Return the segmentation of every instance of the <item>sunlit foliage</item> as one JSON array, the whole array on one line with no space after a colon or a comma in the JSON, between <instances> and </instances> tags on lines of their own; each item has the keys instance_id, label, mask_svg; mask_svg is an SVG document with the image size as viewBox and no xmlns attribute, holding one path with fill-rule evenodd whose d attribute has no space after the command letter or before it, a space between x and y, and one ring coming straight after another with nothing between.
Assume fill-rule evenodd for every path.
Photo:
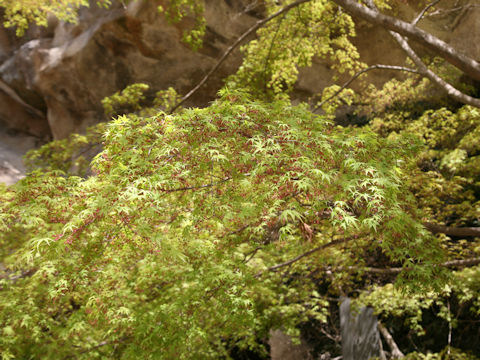
<instances>
[{"instance_id":1,"label":"sunlit foliage","mask_svg":"<svg viewBox=\"0 0 480 360\"><path fill-rule=\"evenodd\" d=\"M390 81L378 90L372 85L359 93L347 88L321 107L326 116L316 116L306 104L291 106L290 96L302 67L310 66L316 57L328 60L337 77L366 67L352 43L356 27L351 17L328 0L317 0L300 5L259 29L256 38L242 46L244 58L238 72L229 77L217 100L209 108L180 110L174 115L167 115L181 97L173 88L152 94L147 84L134 84L102 101L107 115L115 120L64 140L58 140L28 154L29 176L12 187L0 186L0 234L2 277L0 281L0 346L3 358L107 358L200 359L228 357L234 347L266 354L258 340L267 338L270 329L280 328L291 335L299 335L299 325L308 321L326 322L330 302L345 294L358 296L357 303L373 306L383 322L403 321L416 337L425 335L424 314L430 312L456 330L459 326L449 307L452 302L468 309L472 317L479 317L479 266L453 272L438 264L449 260L479 257L478 239L431 235L422 225L423 221L453 226L479 226L480 113L477 109L452 103L437 94L428 81L416 75ZM66 21L75 21L77 10L88 1L29 1L3 1L7 22L21 36L31 21L44 26L50 13ZM197 50L206 27L202 0L170 0L158 8L172 22L195 19L182 38ZM342 128L331 122L339 106L357 106L356 116L365 117L369 126ZM410 353L410 359L458 359L470 356L449 346L437 354ZM435 59L429 64L467 93L472 87L459 83L459 74ZM265 17L291 2L264 1ZM399 275L374 278L372 270L402 269ZM319 91L315 99L326 99L340 89L339 84ZM374 1L381 9L393 11L387 1ZM92 165L88 160L99 151Z\"/></svg>"},{"instance_id":2,"label":"sunlit foliage","mask_svg":"<svg viewBox=\"0 0 480 360\"><path fill-rule=\"evenodd\" d=\"M275 324L289 328L310 317L325 318L325 301L308 278L286 284L283 272L273 272L268 268L334 240L342 244L340 252L329 247L285 268L289 272L302 272L315 267L340 267L350 265L366 249L378 249L406 269L404 281L431 278L435 272L431 264L438 255L433 241L417 222L410 198L401 181L402 160L415 146L414 140L385 141L368 131L344 131L301 107L291 107L282 101L267 105L247 100L243 94L224 91L222 98L205 110L192 109L175 116L160 113L151 117L123 116L109 124L105 135L103 152L97 156L93 166L95 175L85 180L57 172L34 172L6 193L1 228L3 245L20 247L4 260L11 274L2 281L0 320L3 328L2 347L15 357L80 356L91 358L107 351L132 359L144 348L155 358L217 357L233 345L253 346L255 338Z\"/></svg>"}]
</instances>

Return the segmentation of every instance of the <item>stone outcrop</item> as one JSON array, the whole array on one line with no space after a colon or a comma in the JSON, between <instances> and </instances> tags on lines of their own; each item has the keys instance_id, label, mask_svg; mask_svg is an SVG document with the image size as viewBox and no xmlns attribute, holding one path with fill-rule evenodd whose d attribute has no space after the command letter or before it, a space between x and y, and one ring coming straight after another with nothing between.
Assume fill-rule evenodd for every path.
<instances>
[{"instance_id":1,"label":"stone outcrop","mask_svg":"<svg viewBox=\"0 0 480 360\"><path fill-rule=\"evenodd\" d=\"M41 137L62 138L75 131L82 131L88 126L105 119L100 103L101 99L135 82L149 83L153 92L173 86L181 93L187 93L214 64L216 60L232 41L257 19L246 10L248 1L206 1L207 32L204 47L198 52L193 51L181 41L182 32L191 25L192 20L187 18L178 24L171 24L156 10L161 1L131 1L127 6L117 3L108 10L96 6L93 0L91 7L80 11L78 24L66 24L53 19L48 29L32 28L25 38L17 39L11 30L0 29L0 120L8 126ZM476 58L480 58L480 36L479 9L467 6L457 12L449 13L439 20L433 16L422 21L422 26L452 43L459 49ZM403 61L402 52L383 30L369 26L360 27L357 43L364 59L369 63L399 64ZM310 69L305 69L298 85L299 93L309 94L319 91L330 82L330 71L320 60ZM221 79L235 70L240 61L238 50L188 105L202 105L211 100L222 83ZM414 14L412 7L405 5L401 8L402 18L411 18ZM380 82L385 79L385 74L377 72L371 76L374 81Z\"/></svg>"},{"instance_id":2,"label":"stone outcrop","mask_svg":"<svg viewBox=\"0 0 480 360\"><path fill-rule=\"evenodd\" d=\"M2 29L0 35L0 78L0 103L11 103L0 110L0 119L6 126L25 131L39 137L65 138L70 132L81 132L88 126L105 119L100 100L133 83L142 82L149 84L153 92L173 86L180 92L187 92L214 64L216 59L237 36L255 21L254 17L242 12L241 1L231 6L229 2L217 1L207 2L206 13L208 24L205 45L200 51L194 52L181 41L182 33L192 20L187 18L179 23L172 25L157 10L159 1L142 1L132 2L125 7L118 3L108 10L95 6L93 0L91 7L80 11L78 24L69 24L53 21L49 28L32 30L25 39L16 39L11 31ZM213 98L223 78L237 67L240 60L238 54L234 54L212 81L192 101L190 105L206 103Z\"/></svg>"}]
</instances>

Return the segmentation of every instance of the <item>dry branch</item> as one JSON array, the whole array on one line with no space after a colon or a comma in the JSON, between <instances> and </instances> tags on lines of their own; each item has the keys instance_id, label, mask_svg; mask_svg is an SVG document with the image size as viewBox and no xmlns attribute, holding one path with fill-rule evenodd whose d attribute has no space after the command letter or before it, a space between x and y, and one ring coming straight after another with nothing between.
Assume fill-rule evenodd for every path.
<instances>
[{"instance_id":1,"label":"dry branch","mask_svg":"<svg viewBox=\"0 0 480 360\"><path fill-rule=\"evenodd\" d=\"M443 90L452 98L462 103L470 105L475 107L480 108L480 99L474 98L467 95L463 93L448 83L435 73L426 66L420 58L409 45L407 41L399 34L393 31L390 31L390 34L394 37L397 42L412 60L418 68L420 73L426 77L431 81L438 86Z\"/></svg>"},{"instance_id":2,"label":"dry branch","mask_svg":"<svg viewBox=\"0 0 480 360\"><path fill-rule=\"evenodd\" d=\"M473 79L480 80L480 63L473 59L461 53L450 45L429 33L407 22L401 20L381 13L377 10L364 6L353 0L331 0L352 15L360 18L370 23L377 25L394 32L398 33L411 39L430 49Z\"/></svg>"}]
</instances>

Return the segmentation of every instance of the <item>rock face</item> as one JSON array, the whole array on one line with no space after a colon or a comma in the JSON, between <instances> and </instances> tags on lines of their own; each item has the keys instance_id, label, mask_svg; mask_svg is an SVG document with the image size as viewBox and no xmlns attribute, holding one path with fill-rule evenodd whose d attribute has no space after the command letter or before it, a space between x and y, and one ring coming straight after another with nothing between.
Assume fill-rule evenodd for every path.
<instances>
[{"instance_id":1,"label":"rock face","mask_svg":"<svg viewBox=\"0 0 480 360\"><path fill-rule=\"evenodd\" d=\"M30 106L14 101L10 108L3 108L0 117L9 127L20 129L41 137L51 135L55 138L63 138L72 132L80 132L90 125L105 120L100 100L133 83L142 82L149 84L153 92L174 86L180 92L187 92L214 63L219 54L224 51L228 44L256 19L241 12L241 2L229 7L228 2L207 2L206 15L209 26L206 38L206 45L200 52L193 52L181 40L183 29L189 26L189 19L172 26L157 10L159 1L142 1L132 2L124 8L119 2L108 10L96 6L92 0L91 8L80 11L78 25L53 22L49 29L38 29L34 35L30 34L30 40L23 43L4 30L0 40L0 54L4 54L0 68L0 75L3 81L2 95L10 96L14 94ZM239 56L232 56L230 60L206 89L192 101L197 104L206 102L212 98L221 84L219 80L229 73L233 72L239 61ZM0 104L9 101L0 97ZM12 121L11 113L18 114Z\"/></svg>"},{"instance_id":2,"label":"rock face","mask_svg":"<svg viewBox=\"0 0 480 360\"><path fill-rule=\"evenodd\" d=\"M259 18L250 0L206 0L205 13L208 25L203 48L196 53L181 41L183 30L192 26L192 19L186 18L177 24L170 24L156 9L164 0L130 1L127 7L116 1L109 10L97 7L93 0L91 6L80 11L78 24L68 24L52 19L47 28L32 27L23 38L17 38L12 30L0 28L0 128L12 129L26 133L44 141L63 138L72 132L83 132L89 125L106 120L100 100L133 83L142 82L150 85L150 97L157 91L173 86L181 94L188 92L205 74L233 41ZM480 59L480 8L468 6L468 0L444 0L445 6L457 3L468 7L423 19L421 25L475 58ZM403 62L403 53L384 30L367 25L359 27L356 41L364 61L370 64L398 64ZM331 70L321 59L315 59L313 67L302 70L295 95L303 99L330 84ZM237 49L221 68L186 105L203 106L213 99L225 76L234 72L242 59ZM412 19L416 10L405 0L398 0L401 5L401 18ZM369 74L369 80L380 83L391 77L392 73L376 71Z\"/></svg>"}]
</instances>

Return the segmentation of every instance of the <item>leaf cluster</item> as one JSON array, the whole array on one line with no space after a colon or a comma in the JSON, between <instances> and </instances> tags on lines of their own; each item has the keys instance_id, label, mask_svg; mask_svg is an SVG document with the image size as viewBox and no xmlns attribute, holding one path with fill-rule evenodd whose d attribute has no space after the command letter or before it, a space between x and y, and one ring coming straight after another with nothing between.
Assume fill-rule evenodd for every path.
<instances>
[{"instance_id":1,"label":"leaf cluster","mask_svg":"<svg viewBox=\"0 0 480 360\"><path fill-rule=\"evenodd\" d=\"M161 113L148 117L133 114L119 117L108 125L104 137L104 149L93 162L94 176L84 179L57 171L32 173L14 187L2 192L1 242L13 250L4 259L7 274L1 282L0 302L1 344L7 357L104 357L135 358L141 353L157 358L216 358L227 355L232 346L255 348L257 338L265 337L269 329L282 325L293 334L297 324L310 318L325 319L328 301L317 292L312 278L298 276L326 266L341 267L367 249L376 248L409 270L405 281L415 282L415 276L430 277L436 273L427 264L435 259L435 245L416 221L409 196L402 184L402 158L411 155L413 140L407 137L394 142L385 140L368 131L342 129L308 111L305 106L290 107L285 101L267 104L251 101L246 94L224 90L219 99L206 109L190 109L174 116ZM285 268L287 274L268 270L274 265L341 237L350 238L341 249L319 252Z\"/></svg>"}]
</instances>

